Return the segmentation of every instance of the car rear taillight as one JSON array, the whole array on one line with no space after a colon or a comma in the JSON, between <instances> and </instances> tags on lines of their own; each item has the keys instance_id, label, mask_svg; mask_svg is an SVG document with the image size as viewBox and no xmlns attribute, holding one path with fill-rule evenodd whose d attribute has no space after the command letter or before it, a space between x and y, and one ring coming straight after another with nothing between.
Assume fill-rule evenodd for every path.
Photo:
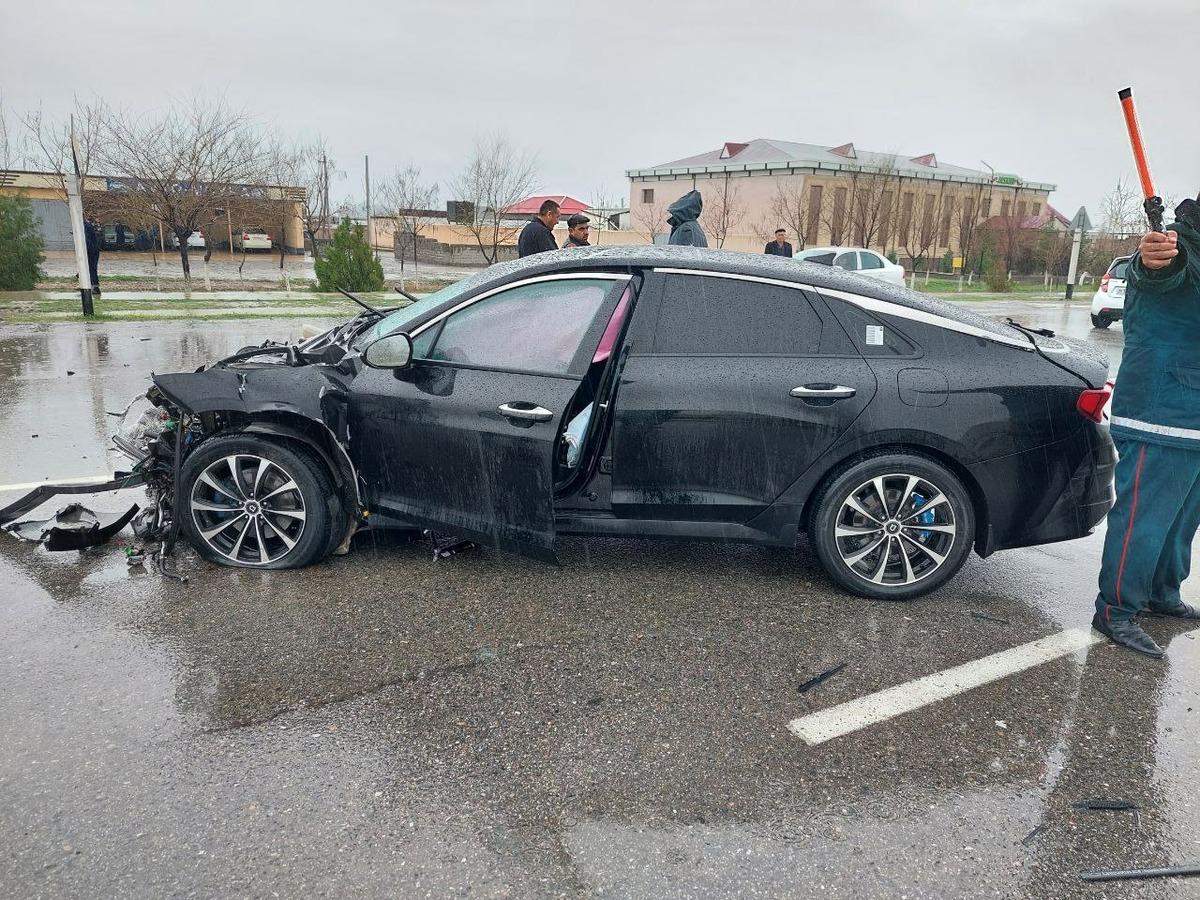
<instances>
[{"instance_id":1,"label":"car rear taillight","mask_svg":"<svg viewBox=\"0 0 1200 900\"><path fill-rule=\"evenodd\" d=\"M243 239L247 241L250 237L249 233L243 233Z\"/></svg>"},{"instance_id":2,"label":"car rear taillight","mask_svg":"<svg viewBox=\"0 0 1200 900\"><path fill-rule=\"evenodd\" d=\"M1098 424L1103 421L1103 413L1112 395L1112 383L1107 383L1102 389L1089 389L1082 392L1077 401L1077 409L1085 417Z\"/></svg>"},{"instance_id":3,"label":"car rear taillight","mask_svg":"<svg viewBox=\"0 0 1200 900\"><path fill-rule=\"evenodd\" d=\"M1107 293L1108 289L1109 282L1111 278L1111 273L1106 273L1102 278L1099 287L1100 291Z\"/></svg>"}]
</instances>

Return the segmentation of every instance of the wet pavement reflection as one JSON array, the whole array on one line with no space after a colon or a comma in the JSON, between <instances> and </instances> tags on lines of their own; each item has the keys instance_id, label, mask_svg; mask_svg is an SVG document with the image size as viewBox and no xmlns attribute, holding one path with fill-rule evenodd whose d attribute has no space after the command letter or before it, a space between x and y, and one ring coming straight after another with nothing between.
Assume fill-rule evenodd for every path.
<instances>
[{"instance_id":1,"label":"wet pavement reflection","mask_svg":"<svg viewBox=\"0 0 1200 900\"><path fill-rule=\"evenodd\" d=\"M1200 640L1175 623L1154 620L1147 628L1170 649L1161 664L1101 645L813 748L787 731L791 719L1089 621L1101 536L973 560L946 589L910 604L871 603L835 591L808 550L627 541L564 541L561 569L482 549L435 563L426 544L361 537L353 553L299 573L220 569L182 551L185 586L127 567L116 544L76 555L0 541L0 730L0 883L11 896L366 896L1193 897L1197 885L1181 881L1084 887L1082 870L1200 860L1200 813L1190 781L1200 745ZM0 484L99 472L106 410L121 408L148 371L188 368L298 324L212 323L0 329ZM1022 322L1072 333L1078 308L1034 310L1017 303ZM1072 805L1088 798L1127 799L1139 810L1086 812ZM846 668L807 694L798 685L841 662ZM1119 326L1095 338L1120 342Z\"/></svg>"}]
</instances>

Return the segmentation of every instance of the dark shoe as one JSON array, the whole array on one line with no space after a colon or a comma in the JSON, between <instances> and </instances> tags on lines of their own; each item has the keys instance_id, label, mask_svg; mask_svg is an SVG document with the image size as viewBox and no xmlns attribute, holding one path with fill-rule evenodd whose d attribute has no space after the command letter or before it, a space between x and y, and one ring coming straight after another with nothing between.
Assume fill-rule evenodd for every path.
<instances>
[{"instance_id":1,"label":"dark shoe","mask_svg":"<svg viewBox=\"0 0 1200 900\"><path fill-rule=\"evenodd\" d=\"M1162 649L1141 627L1131 620L1118 620L1107 622L1098 612L1093 618L1092 627L1116 643L1127 648L1155 658L1163 658L1166 654Z\"/></svg>"},{"instance_id":2,"label":"dark shoe","mask_svg":"<svg viewBox=\"0 0 1200 900\"><path fill-rule=\"evenodd\" d=\"M1152 615L1190 620L1200 620L1200 610L1186 603L1180 602L1177 606L1166 608L1151 608L1148 612Z\"/></svg>"}]
</instances>

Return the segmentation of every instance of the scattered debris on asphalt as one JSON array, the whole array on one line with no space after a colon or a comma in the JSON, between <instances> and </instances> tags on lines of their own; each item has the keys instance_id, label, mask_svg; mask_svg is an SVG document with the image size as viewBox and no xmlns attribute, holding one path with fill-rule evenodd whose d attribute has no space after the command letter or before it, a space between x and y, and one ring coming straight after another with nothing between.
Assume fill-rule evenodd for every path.
<instances>
[{"instance_id":1,"label":"scattered debris on asphalt","mask_svg":"<svg viewBox=\"0 0 1200 900\"><path fill-rule=\"evenodd\" d=\"M1101 881L1145 879L1160 877L1172 877L1195 876L1200 875L1200 864L1185 865L1173 867L1085 872L1080 876L1084 881L1095 882Z\"/></svg>"},{"instance_id":2,"label":"scattered debris on asphalt","mask_svg":"<svg viewBox=\"0 0 1200 900\"><path fill-rule=\"evenodd\" d=\"M998 624L1011 625L1011 621L981 613L972 611L970 614L973 618L980 620Z\"/></svg>"},{"instance_id":3,"label":"scattered debris on asphalt","mask_svg":"<svg viewBox=\"0 0 1200 900\"><path fill-rule=\"evenodd\" d=\"M1072 804L1073 808L1089 810L1099 810L1116 811L1139 810L1138 805L1124 800L1114 800L1099 798L1078 801Z\"/></svg>"},{"instance_id":4,"label":"scattered debris on asphalt","mask_svg":"<svg viewBox=\"0 0 1200 900\"><path fill-rule=\"evenodd\" d=\"M822 672L800 685L797 689L799 693L806 693L817 687L841 671L846 667L846 663L843 662L828 670Z\"/></svg>"},{"instance_id":5,"label":"scattered debris on asphalt","mask_svg":"<svg viewBox=\"0 0 1200 900\"><path fill-rule=\"evenodd\" d=\"M442 536L430 529L424 529L423 534L430 542L434 560L449 558L462 551L476 549L478 545L474 541L461 539L455 536Z\"/></svg>"},{"instance_id":6,"label":"scattered debris on asphalt","mask_svg":"<svg viewBox=\"0 0 1200 900\"><path fill-rule=\"evenodd\" d=\"M1023 838L1021 842L1023 846L1027 846L1035 840L1035 838L1045 831L1048 826L1044 823L1037 826Z\"/></svg>"},{"instance_id":7,"label":"scattered debris on asphalt","mask_svg":"<svg viewBox=\"0 0 1200 900\"><path fill-rule=\"evenodd\" d=\"M123 528L138 512L140 508L136 503L123 514L101 516L79 503L72 503L60 508L50 519L17 522L4 525L3 530L8 531L21 541L43 544L49 551L79 550L105 543Z\"/></svg>"}]
</instances>

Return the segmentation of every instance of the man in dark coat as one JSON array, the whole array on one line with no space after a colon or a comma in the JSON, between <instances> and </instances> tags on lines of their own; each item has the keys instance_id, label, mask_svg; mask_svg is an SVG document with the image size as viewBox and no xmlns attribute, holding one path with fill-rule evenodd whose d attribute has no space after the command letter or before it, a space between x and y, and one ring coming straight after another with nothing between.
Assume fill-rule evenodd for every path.
<instances>
[{"instance_id":1,"label":"man in dark coat","mask_svg":"<svg viewBox=\"0 0 1200 900\"><path fill-rule=\"evenodd\" d=\"M98 262L101 250L102 240L102 227L94 217L89 217L84 224L86 251L93 296L100 296L101 292L98 280Z\"/></svg>"},{"instance_id":2,"label":"man in dark coat","mask_svg":"<svg viewBox=\"0 0 1200 900\"><path fill-rule=\"evenodd\" d=\"M589 239L589 231L590 219L583 214L577 213L567 218L568 234L567 239L562 249L590 246Z\"/></svg>"},{"instance_id":3,"label":"man in dark coat","mask_svg":"<svg viewBox=\"0 0 1200 900\"><path fill-rule=\"evenodd\" d=\"M1135 620L1139 613L1200 621L1200 610L1180 599L1180 586L1190 573L1192 543L1200 523L1200 204L1186 199L1176 210L1177 221L1164 232L1146 233L1129 265L1123 318L1125 346L1112 402L1111 433L1120 454L1115 473L1116 501L1108 517L1093 627L1120 645L1159 659L1165 653Z\"/></svg>"},{"instance_id":4,"label":"man in dark coat","mask_svg":"<svg viewBox=\"0 0 1200 900\"><path fill-rule=\"evenodd\" d=\"M707 247L707 241L698 221L702 209L703 201L699 190L692 190L673 203L668 208L669 217L667 223L672 229L668 242L669 245Z\"/></svg>"},{"instance_id":5,"label":"man in dark coat","mask_svg":"<svg viewBox=\"0 0 1200 900\"><path fill-rule=\"evenodd\" d=\"M518 241L518 257L522 258L537 253L559 249L553 234L553 229L560 219L560 205L552 200L545 200L540 206L538 216L527 224L521 232Z\"/></svg>"},{"instance_id":6,"label":"man in dark coat","mask_svg":"<svg viewBox=\"0 0 1200 900\"><path fill-rule=\"evenodd\" d=\"M775 240L766 244L764 253L768 255L775 255L790 258L793 256L793 248L791 244L785 240L786 236L786 232L784 228L778 228L775 232Z\"/></svg>"}]
</instances>

